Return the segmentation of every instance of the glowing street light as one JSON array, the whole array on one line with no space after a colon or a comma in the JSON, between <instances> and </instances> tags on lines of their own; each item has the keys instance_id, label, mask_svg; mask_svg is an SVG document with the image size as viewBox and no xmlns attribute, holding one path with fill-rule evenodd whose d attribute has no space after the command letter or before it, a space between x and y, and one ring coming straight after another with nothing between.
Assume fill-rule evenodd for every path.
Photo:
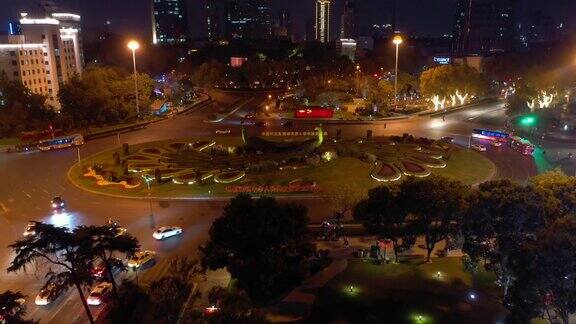
<instances>
[{"instance_id":1,"label":"glowing street light","mask_svg":"<svg viewBox=\"0 0 576 324\"><path fill-rule=\"evenodd\" d=\"M399 35L394 36L394 37L392 41L396 48L395 72L395 76L394 95L394 106L397 107L397 98L398 78L398 67L399 51L399 47L403 42L403 38Z\"/></svg>"},{"instance_id":2,"label":"glowing street light","mask_svg":"<svg viewBox=\"0 0 576 324\"><path fill-rule=\"evenodd\" d=\"M137 84L137 75L136 62L135 53L140 47L139 43L134 40L132 40L128 42L127 46L132 52L133 59L134 75L135 94L136 106L137 117L138 119L140 115L139 108L138 86Z\"/></svg>"}]
</instances>

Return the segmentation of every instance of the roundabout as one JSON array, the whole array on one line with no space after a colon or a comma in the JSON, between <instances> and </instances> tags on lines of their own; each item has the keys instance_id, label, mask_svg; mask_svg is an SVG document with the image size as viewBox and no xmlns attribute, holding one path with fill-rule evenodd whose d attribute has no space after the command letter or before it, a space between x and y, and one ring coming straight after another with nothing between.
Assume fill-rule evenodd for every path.
<instances>
[{"instance_id":1,"label":"roundabout","mask_svg":"<svg viewBox=\"0 0 576 324\"><path fill-rule=\"evenodd\" d=\"M95 154L72 166L68 173L68 178L76 187L94 193L118 197L168 199L187 199L227 197L240 193L260 194L283 196L319 196L323 191L344 188L353 181L364 191L382 184L398 182L410 176L425 177L435 173L453 179L460 179L462 174L468 175L464 182L471 185L487 180L494 175L495 165L480 154L440 141L423 138L415 138L410 135L339 140L324 138L322 127L317 126L313 136L272 138L261 136L248 136L243 129L241 137L199 137L149 142L133 145L127 145Z\"/></svg>"}]
</instances>

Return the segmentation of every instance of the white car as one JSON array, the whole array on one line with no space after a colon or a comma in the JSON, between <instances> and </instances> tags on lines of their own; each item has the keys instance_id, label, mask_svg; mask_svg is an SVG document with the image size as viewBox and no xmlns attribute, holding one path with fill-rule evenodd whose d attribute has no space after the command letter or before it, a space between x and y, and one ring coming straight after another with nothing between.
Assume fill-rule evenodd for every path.
<instances>
[{"instance_id":1,"label":"white car","mask_svg":"<svg viewBox=\"0 0 576 324\"><path fill-rule=\"evenodd\" d=\"M127 266L130 268L138 268L147 263L153 260L155 256L155 252L153 251L145 250L147 251L139 251L135 253L133 257L128 260Z\"/></svg>"},{"instance_id":2,"label":"white car","mask_svg":"<svg viewBox=\"0 0 576 324\"><path fill-rule=\"evenodd\" d=\"M27 237L36 235L36 223L30 222L26 227L24 232L23 233L24 236Z\"/></svg>"},{"instance_id":3,"label":"white car","mask_svg":"<svg viewBox=\"0 0 576 324\"><path fill-rule=\"evenodd\" d=\"M112 286L111 283L105 282L103 282L94 287L87 299L87 301L88 305L92 305L96 306L101 304L111 291Z\"/></svg>"},{"instance_id":4,"label":"white car","mask_svg":"<svg viewBox=\"0 0 576 324\"><path fill-rule=\"evenodd\" d=\"M231 132L231 130L230 129L226 129L224 130L216 130L216 132L214 133L219 134L230 134Z\"/></svg>"},{"instance_id":5,"label":"white car","mask_svg":"<svg viewBox=\"0 0 576 324\"><path fill-rule=\"evenodd\" d=\"M64 285L57 283L47 283L39 292L35 299L35 304L40 306L44 306L50 304L62 294L66 289Z\"/></svg>"},{"instance_id":6,"label":"white car","mask_svg":"<svg viewBox=\"0 0 576 324\"><path fill-rule=\"evenodd\" d=\"M485 146L480 144L473 144L471 147L475 150L482 152L485 152L487 150Z\"/></svg>"},{"instance_id":7,"label":"white car","mask_svg":"<svg viewBox=\"0 0 576 324\"><path fill-rule=\"evenodd\" d=\"M153 237L158 240L162 240L169 237L178 235L182 234L183 231L181 227L175 226L163 226L158 229L153 233Z\"/></svg>"}]
</instances>

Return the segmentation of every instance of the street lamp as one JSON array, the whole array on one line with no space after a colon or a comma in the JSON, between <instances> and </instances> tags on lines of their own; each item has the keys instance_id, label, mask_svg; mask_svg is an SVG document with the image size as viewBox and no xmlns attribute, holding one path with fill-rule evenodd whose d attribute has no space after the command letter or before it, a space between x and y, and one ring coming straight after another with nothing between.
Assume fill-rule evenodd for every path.
<instances>
[{"instance_id":1,"label":"street lamp","mask_svg":"<svg viewBox=\"0 0 576 324\"><path fill-rule=\"evenodd\" d=\"M394 96L394 106L397 107L397 98L398 78L398 67L399 49L399 45L403 43L403 38L399 35L394 36L392 43L396 45L396 50L395 71L395 75Z\"/></svg>"},{"instance_id":2,"label":"street lamp","mask_svg":"<svg viewBox=\"0 0 576 324\"><path fill-rule=\"evenodd\" d=\"M128 42L127 46L132 52L133 61L134 73L135 96L136 104L137 118L141 117L140 116L139 107L138 88L137 81L137 76L136 61L135 54L136 50L138 50L140 46L138 42L134 40L132 40Z\"/></svg>"},{"instance_id":3,"label":"street lamp","mask_svg":"<svg viewBox=\"0 0 576 324\"><path fill-rule=\"evenodd\" d=\"M147 185L149 202L150 214L151 217L153 217L152 203L151 198L151 184L153 180L153 178L151 175L147 174L146 174L142 176Z\"/></svg>"}]
</instances>

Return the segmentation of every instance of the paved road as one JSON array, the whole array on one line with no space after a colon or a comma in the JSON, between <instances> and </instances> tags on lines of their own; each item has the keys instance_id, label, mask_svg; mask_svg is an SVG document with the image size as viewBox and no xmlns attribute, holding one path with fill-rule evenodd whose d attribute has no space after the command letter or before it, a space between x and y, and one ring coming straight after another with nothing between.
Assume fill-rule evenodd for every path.
<instances>
[{"instance_id":1,"label":"paved road","mask_svg":"<svg viewBox=\"0 0 576 324\"><path fill-rule=\"evenodd\" d=\"M0 222L1 226L0 246L6 246L19 238L28 220L39 220L59 225L74 226L81 224L104 224L110 217L126 228L139 239L143 248L157 251L158 263L139 273L139 279L145 282L161 277L167 270L170 258L180 255L196 255L198 245L207 239L207 231L214 218L220 215L224 201L153 201L151 216L148 201L112 198L92 195L76 189L65 180L65 171L77 160L77 151L72 149L43 153L0 154L0 178L3 184L0 188ZM341 128L344 137L365 136L367 129L373 130L375 136L409 133L419 136L438 138L444 136L454 136L459 144L467 144L471 130L478 127L503 128L504 120L502 104L484 104L473 108L447 115L445 119L425 117L370 125L324 126L331 135ZM231 129L232 135L240 135L240 121L243 116L272 104L266 97L260 95L222 122L216 124L203 122L222 105L231 105L240 99L224 94L219 94L214 98L218 101L201 110L183 114L166 121L150 125L145 129L122 134L121 141L132 144L165 139L204 135L213 136L216 129ZM77 293L72 289L64 296L48 307L33 306L33 299L42 285L42 269L30 268L27 274L23 273L13 274L0 273L0 292L8 289L19 290L28 295L29 318L40 319L43 323L83 323L85 319ZM498 166L499 176L522 180L537 173L538 169L545 167L545 162L540 163L541 155L538 151L535 158L524 157L507 149L490 149L487 154ZM154 241L151 236L154 227L168 224L182 226L184 230L184 236L161 242ZM81 156L87 156L118 145L118 138L114 136L88 142L80 150ZM297 200L308 206L311 218L317 221L329 216L323 202L311 199ZM53 213L48 204L54 195L62 195L69 204L65 213ZM12 256L8 249L0 248L0 268L6 268ZM270 121L267 130L283 130L278 121ZM297 130L312 130L314 125L295 125ZM258 132L261 130L251 127L250 132Z\"/></svg>"}]
</instances>

